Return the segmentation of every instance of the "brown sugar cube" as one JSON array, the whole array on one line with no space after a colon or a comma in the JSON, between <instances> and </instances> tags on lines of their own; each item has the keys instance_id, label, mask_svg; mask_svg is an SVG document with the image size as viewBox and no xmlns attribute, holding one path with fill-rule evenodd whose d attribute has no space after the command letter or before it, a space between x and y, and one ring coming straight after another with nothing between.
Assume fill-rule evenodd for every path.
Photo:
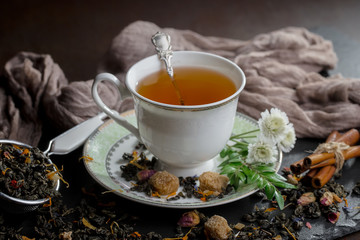
<instances>
[{"instance_id":1,"label":"brown sugar cube","mask_svg":"<svg viewBox=\"0 0 360 240\"><path fill-rule=\"evenodd\" d=\"M204 232L208 240L209 239L224 240L228 239L230 235L232 230L229 226L226 219L218 215L214 215L205 222L204 227Z\"/></svg>"},{"instance_id":2,"label":"brown sugar cube","mask_svg":"<svg viewBox=\"0 0 360 240\"><path fill-rule=\"evenodd\" d=\"M206 191L206 190L210 191L214 191L214 192L219 194L225 190L228 183L229 179L228 177L215 172L205 172L200 175L199 180L200 186L199 186L202 191Z\"/></svg>"},{"instance_id":3,"label":"brown sugar cube","mask_svg":"<svg viewBox=\"0 0 360 240\"><path fill-rule=\"evenodd\" d=\"M159 171L152 175L149 180L149 184L153 187L153 189L161 195L167 195L177 191L179 187L179 178L170 173L166 171Z\"/></svg>"}]
</instances>

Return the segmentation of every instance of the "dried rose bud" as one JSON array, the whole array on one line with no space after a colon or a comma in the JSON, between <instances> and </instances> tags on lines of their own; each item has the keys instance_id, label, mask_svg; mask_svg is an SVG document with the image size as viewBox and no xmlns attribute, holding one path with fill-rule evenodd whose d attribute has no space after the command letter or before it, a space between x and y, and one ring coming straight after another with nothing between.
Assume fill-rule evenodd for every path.
<instances>
[{"instance_id":1,"label":"dried rose bud","mask_svg":"<svg viewBox=\"0 0 360 240\"><path fill-rule=\"evenodd\" d=\"M338 221L340 214L340 212L330 212L328 215L328 220L333 224L334 224Z\"/></svg>"},{"instance_id":2,"label":"dried rose bud","mask_svg":"<svg viewBox=\"0 0 360 240\"><path fill-rule=\"evenodd\" d=\"M322 196L320 199L320 204L322 204L324 206L328 206L330 205L334 202L333 195L331 192L327 191L326 191Z\"/></svg>"},{"instance_id":3,"label":"dried rose bud","mask_svg":"<svg viewBox=\"0 0 360 240\"><path fill-rule=\"evenodd\" d=\"M312 224L311 226L310 222L306 222L306 224L305 224L308 229L311 229L312 228Z\"/></svg>"},{"instance_id":4,"label":"dried rose bud","mask_svg":"<svg viewBox=\"0 0 360 240\"><path fill-rule=\"evenodd\" d=\"M143 170L137 173L137 177L139 181L145 181L149 179L150 177L156 173L156 170L152 170L146 169L144 170Z\"/></svg>"},{"instance_id":5,"label":"dried rose bud","mask_svg":"<svg viewBox=\"0 0 360 240\"><path fill-rule=\"evenodd\" d=\"M191 212L187 212L182 215L178 222L178 226L179 225L182 227L193 227L200 223L200 219L198 214L197 211L189 211Z\"/></svg>"},{"instance_id":6,"label":"dried rose bud","mask_svg":"<svg viewBox=\"0 0 360 240\"><path fill-rule=\"evenodd\" d=\"M316 201L316 198L313 192L306 192L308 193L304 193L297 201L298 204L304 206L305 206L311 203Z\"/></svg>"}]
</instances>

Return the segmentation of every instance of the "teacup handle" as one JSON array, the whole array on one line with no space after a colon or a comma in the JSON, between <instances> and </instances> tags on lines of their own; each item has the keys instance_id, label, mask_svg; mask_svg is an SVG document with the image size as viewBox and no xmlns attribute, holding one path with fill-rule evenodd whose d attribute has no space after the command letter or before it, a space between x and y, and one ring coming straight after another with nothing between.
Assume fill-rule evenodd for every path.
<instances>
[{"instance_id":1,"label":"teacup handle","mask_svg":"<svg viewBox=\"0 0 360 240\"><path fill-rule=\"evenodd\" d=\"M101 73L96 76L93 83L92 88L92 95L95 102L105 113L117 123L135 135L136 138L140 141L141 141L139 130L134 126L130 123L116 111L108 107L102 100L98 93L98 84L102 82L103 81L107 81L111 82L116 85L119 91L119 93L122 87L121 83L118 79L117 77L112 74L108 73Z\"/></svg>"}]
</instances>

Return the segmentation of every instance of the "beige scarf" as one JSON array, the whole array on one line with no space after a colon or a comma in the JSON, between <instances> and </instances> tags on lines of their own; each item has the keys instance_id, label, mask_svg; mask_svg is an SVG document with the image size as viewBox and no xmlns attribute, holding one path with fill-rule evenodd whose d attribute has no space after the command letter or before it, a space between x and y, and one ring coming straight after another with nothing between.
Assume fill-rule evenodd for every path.
<instances>
[{"instance_id":1,"label":"beige scarf","mask_svg":"<svg viewBox=\"0 0 360 240\"><path fill-rule=\"evenodd\" d=\"M259 35L247 41L217 37L203 36L192 31L169 28L161 28L150 22L137 21L129 25L114 38L108 52L99 66L98 72L110 72L118 76L124 82L124 74L134 63L147 56L155 54L154 48L150 40L152 35L158 31L162 31L171 35L173 50L194 50L218 54L232 60L244 70L247 78L247 84L239 99L238 111L257 119L262 111L276 107L287 113L290 120L295 126L297 137L325 138L331 131L360 127L360 80L334 76L326 78L320 75L320 71L334 68L337 61L331 42L303 28L290 27ZM42 126L45 121L50 121L59 130L63 131L97 114L99 109L94 102L91 95L92 80L69 83L60 67L53 60L50 55L22 52L7 62L0 78L0 138L16 139L37 146L42 134ZM121 99L114 87L103 84L100 90L100 94L107 104L121 112L134 107L131 98Z\"/></svg>"}]
</instances>

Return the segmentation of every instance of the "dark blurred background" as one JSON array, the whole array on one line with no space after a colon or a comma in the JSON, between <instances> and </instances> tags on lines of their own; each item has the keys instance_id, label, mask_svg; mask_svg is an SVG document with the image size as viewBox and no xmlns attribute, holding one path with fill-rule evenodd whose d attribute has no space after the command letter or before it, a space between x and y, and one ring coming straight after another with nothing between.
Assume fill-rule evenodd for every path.
<instances>
[{"instance_id":1,"label":"dark blurred background","mask_svg":"<svg viewBox=\"0 0 360 240\"><path fill-rule=\"evenodd\" d=\"M31 51L37 53L50 54L61 67L70 81L87 80L93 78L96 73L97 65L107 50L113 38L126 26L130 23L137 20L144 20L153 22L162 27L171 27L181 29L189 29L207 36L216 36L248 40L258 34L267 32L288 26L301 26L315 31L319 28L328 28L335 29L355 41L360 42L360 1L354 0L320 0L314 1L310 0L302 1L274 0L270 1L258 0L210 0L204 1L184 0L152 1L130 0L110 0L100 1L96 0L80 1L52 1L38 0L30 1L1 1L0 12L0 67L19 51Z\"/></svg>"}]
</instances>

